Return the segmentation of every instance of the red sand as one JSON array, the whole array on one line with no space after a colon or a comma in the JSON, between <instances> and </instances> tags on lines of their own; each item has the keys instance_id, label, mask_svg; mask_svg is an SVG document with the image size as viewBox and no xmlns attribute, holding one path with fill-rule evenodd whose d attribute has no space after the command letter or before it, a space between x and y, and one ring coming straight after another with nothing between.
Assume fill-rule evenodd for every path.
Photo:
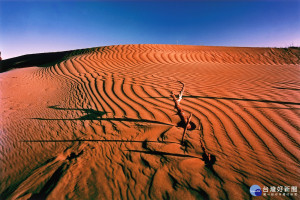
<instances>
[{"instance_id":1,"label":"red sand","mask_svg":"<svg viewBox=\"0 0 300 200\"><path fill-rule=\"evenodd\" d=\"M300 94L300 49L246 48L163 45L120 45L68 52L60 61L53 60L42 65L36 64L23 68L10 70L0 74L1 107L0 134L0 199L27 199L31 197L54 199L214 199L250 199L249 187L254 184L262 186L300 186L299 166ZM192 122L196 125L196 129L187 131L185 138L188 145L182 146L180 142L184 128L176 126L180 121L170 95L173 90L177 95L182 86L178 81L185 83L185 90L181 105L187 115L193 114ZM208 152L217 158L212 167L207 167L202 159L203 151L200 144L201 137Z\"/></svg>"}]
</instances>

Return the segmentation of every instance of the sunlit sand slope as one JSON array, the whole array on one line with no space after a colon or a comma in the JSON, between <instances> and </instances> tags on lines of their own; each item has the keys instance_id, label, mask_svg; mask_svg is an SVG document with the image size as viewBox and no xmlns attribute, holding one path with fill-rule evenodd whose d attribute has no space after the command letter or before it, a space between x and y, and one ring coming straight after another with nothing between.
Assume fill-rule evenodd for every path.
<instances>
[{"instance_id":1,"label":"sunlit sand slope","mask_svg":"<svg viewBox=\"0 0 300 200\"><path fill-rule=\"evenodd\" d=\"M51 199L250 199L249 187L255 184L261 186L300 186L299 166L300 88L300 50L296 48L283 49L267 48L239 48L167 45L120 45L72 51L55 54L30 55L25 57L2 61L2 72L0 76L1 107L0 134L0 199L27 199L32 198ZM193 130L187 130L185 146L180 143L183 131L182 127L177 126L180 120L170 95L172 91L177 95L182 87L180 81L185 84L183 99L180 104L187 115L193 114L192 121L197 127ZM200 141L202 141L207 151L217 159L212 166L205 165Z\"/></svg>"}]
</instances>

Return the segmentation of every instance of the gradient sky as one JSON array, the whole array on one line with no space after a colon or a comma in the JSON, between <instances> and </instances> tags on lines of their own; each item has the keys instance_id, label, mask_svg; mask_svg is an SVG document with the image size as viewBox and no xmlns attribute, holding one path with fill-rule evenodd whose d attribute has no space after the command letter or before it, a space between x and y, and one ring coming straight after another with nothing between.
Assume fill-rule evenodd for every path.
<instances>
[{"instance_id":1,"label":"gradient sky","mask_svg":"<svg viewBox=\"0 0 300 200\"><path fill-rule=\"evenodd\" d=\"M61 1L29 0L18 1L14 0L0 0L0 50L4 59L25 54L93 47L120 44L175 44L225 46L252 46L262 47L266 46L277 47L300 46L300 0L250 0L232 1L222 0L216 1L168 1L164 0L130 1L77 1L65 0Z\"/></svg>"}]
</instances>

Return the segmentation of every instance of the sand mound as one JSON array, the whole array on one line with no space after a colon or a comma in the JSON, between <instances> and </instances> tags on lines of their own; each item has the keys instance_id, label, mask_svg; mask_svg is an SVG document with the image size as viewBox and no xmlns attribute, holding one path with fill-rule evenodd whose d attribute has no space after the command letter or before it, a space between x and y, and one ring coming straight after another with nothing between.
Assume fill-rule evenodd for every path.
<instances>
[{"instance_id":1,"label":"sand mound","mask_svg":"<svg viewBox=\"0 0 300 200\"><path fill-rule=\"evenodd\" d=\"M296 48L283 49L265 48L238 48L166 45L121 45L48 54L29 55L2 61L0 78L1 82L0 159L1 166L0 177L0 199L46 199L178 199L246 199L251 198L249 191L250 185L271 186L299 186L299 155L300 63L300 50ZM185 146L180 143L183 131L182 127L176 126L180 121L170 95L173 90L177 94L181 88L180 81L185 83L185 90L181 106L187 114L193 113L192 122L196 125L196 129L187 131ZM211 166L205 165L200 141L202 140L208 152L216 157L216 162Z\"/></svg>"}]
</instances>

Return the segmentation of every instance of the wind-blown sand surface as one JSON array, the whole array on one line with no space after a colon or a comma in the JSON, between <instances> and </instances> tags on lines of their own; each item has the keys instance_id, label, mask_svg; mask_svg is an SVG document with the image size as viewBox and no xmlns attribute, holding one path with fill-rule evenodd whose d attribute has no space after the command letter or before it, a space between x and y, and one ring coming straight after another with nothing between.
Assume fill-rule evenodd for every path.
<instances>
[{"instance_id":1,"label":"wind-blown sand surface","mask_svg":"<svg viewBox=\"0 0 300 200\"><path fill-rule=\"evenodd\" d=\"M249 189L251 185L268 186L300 186L299 164L300 90L300 50L296 48L281 49L271 48L248 48L160 45L120 45L48 54L30 55L2 61L0 78L1 82L0 159L0 199L27 199L31 198L70 199L251 199ZM192 121L197 127L193 130L188 130L185 138L187 146L180 145L183 129L177 126L180 120L170 95L173 90L176 95L181 89L180 81L186 84L181 105L186 114L193 113ZM212 167L207 167L202 159L203 151L200 145L201 139L209 153L215 156L216 160Z\"/></svg>"}]
</instances>

